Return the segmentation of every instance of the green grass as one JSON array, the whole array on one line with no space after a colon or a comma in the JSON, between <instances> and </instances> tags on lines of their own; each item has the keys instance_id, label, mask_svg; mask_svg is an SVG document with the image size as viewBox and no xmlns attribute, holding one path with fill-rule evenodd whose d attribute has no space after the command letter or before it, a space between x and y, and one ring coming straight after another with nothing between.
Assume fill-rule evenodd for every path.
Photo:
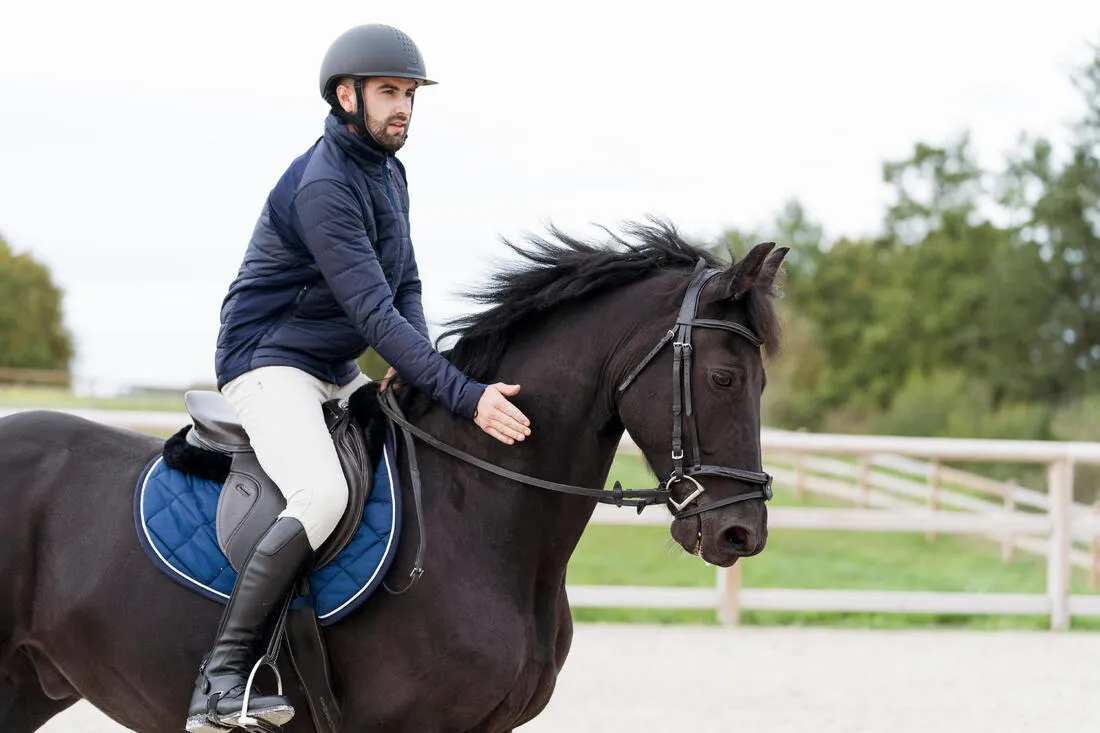
<instances>
[{"instance_id":1,"label":"green grass","mask_svg":"<svg viewBox=\"0 0 1100 733\"><path fill-rule=\"evenodd\" d=\"M742 561L743 587L755 588L841 589L1040 593L1045 590L1045 559L1020 552L1012 563L1003 563L997 543L970 536L942 536L930 541L923 533L867 532L806 530L772 530L764 553ZM634 585L714 587L716 571L686 553L672 541L666 528L653 526L629 527L591 525L586 531L570 563L568 582L577 585ZM866 627L959 626L971 628L1046 628L1050 621L1045 617L767 612L743 612L743 624L819 624ZM714 623L714 612L704 611L576 608L573 613L578 620ZM634 456L619 456L611 475L629 486L652 485L653 479ZM1076 570L1071 581L1073 593L1088 593L1086 573ZM797 505L791 493L778 490L772 506ZM837 506L841 503L808 496L801 506ZM1100 629L1100 619L1074 619L1074 627Z\"/></svg>"},{"instance_id":2,"label":"green grass","mask_svg":"<svg viewBox=\"0 0 1100 733\"><path fill-rule=\"evenodd\" d=\"M78 396L65 389L52 387L20 386L0 386L0 406L9 407L84 408L138 410L136 411L184 411L184 406L181 391L179 395L155 395L104 397Z\"/></svg>"}]
</instances>

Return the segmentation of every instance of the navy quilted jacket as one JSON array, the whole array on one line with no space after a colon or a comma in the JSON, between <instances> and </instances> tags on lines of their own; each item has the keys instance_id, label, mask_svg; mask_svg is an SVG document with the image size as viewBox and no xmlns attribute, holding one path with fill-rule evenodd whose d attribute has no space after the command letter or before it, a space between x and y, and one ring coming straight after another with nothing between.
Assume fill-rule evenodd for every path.
<instances>
[{"instance_id":1,"label":"navy quilted jacket","mask_svg":"<svg viewBox=\"0 0 1100 733\"><path fill-rule=\"evenodd\" d=\"M434 349L428 337L421 301L421 286L410 235L408 191L404 168L397 158L353 136L335 115L327 116L324 135L288 168L268 196L239 270L223 302L216 356L218 387L257 367L280 365L297 367L328 383L346 384L360 372L355 360L370 345L406 380L461 416L472 417L485 386L464 375Z\"/></svg>"}]
</instances>

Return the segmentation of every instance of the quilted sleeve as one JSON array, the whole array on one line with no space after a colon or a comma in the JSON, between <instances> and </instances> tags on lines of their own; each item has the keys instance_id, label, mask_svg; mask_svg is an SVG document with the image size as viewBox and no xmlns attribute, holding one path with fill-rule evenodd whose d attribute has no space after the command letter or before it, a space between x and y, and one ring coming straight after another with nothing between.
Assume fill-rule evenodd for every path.
<instances>
[{"instance_id":1,"label":"quilted sleeve","mask_svg":"<svg viewBox=\"0 0 1100 733\"><path fill-rule=\"evenodd\" d=\"M435 350L426 336L415 328L396 308L387 282L373 247L367 235L358 203L348 187L335 181L323 180L308 184L296 196L295 205L302 227L306 244L338 302L372 347L411 384L430 395L456 414L471 418L484 387L461 372Z\"/></svg>"},{"instance_id":2,"label":"quilted sleeve","mask_svg":"<svg viewBox=\"0 0 1100 733\"><path fill-rule=\"evenodd\" d=\"M422 286L414 253L410 249L409 256L409 262L395 296L395 304L399 312L421 334L430 339L422 306Z\"/></svg>"}]
</instances>

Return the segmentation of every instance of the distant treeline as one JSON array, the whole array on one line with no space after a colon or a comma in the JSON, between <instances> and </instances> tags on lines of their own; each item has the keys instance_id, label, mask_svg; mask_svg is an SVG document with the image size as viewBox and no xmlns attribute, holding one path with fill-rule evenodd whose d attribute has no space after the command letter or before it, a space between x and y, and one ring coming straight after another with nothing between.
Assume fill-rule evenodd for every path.
<instances>
[{"instance_id":1,"label":"distant treeline","mask_svg":"<svg viewBox=\"0 0 1100 733\"><path fill-rule=\"evenodd\" d=\"M1091 61L1073 75L1085 103L1082 118L1071 122L1072 139L1064 151L1045 139L1025 134L999 170L983 170L974 159L968 133L939 145L917 142L909 159L884 163L882 177L893 193L880 234L871 238L828 238L797 201L789 203L765 232L729 231L714 248L744 252L753 241L774 240L791 246L783 305L787 327L785 356L771 366L764 421L773 426L797 429L918 435L1100 440L1100 46Z\"/></svg>"},{"instance_id":2,"label":"distant treeline","mask_svg":"<svg viewBox=\"0 0 1100 733\"><path fill-rule=\"evenodd\" d=\"M72 340L62 323L62 295L58 287L53 283L48 269L28 254L16 254L4 239L0 236L0 368L5 368L0 377L22 374L26 381L39 382L48 376L58 378L57 372L67 372L73 355ZM22 370L44 370L47 374L38 374L32 378L32 372Z\"/></svg>"}]
</instances>

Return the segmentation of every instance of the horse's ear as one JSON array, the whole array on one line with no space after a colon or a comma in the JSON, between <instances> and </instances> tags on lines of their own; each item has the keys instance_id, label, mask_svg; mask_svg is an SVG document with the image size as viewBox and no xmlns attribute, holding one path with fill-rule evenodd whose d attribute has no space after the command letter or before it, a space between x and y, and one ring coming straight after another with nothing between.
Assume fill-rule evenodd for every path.
<instances>
[{"instance_id":1,"label":"horse's ear","mask_svg":"<svg viewBox=\"0 0 1100 733\"><path fill-rule=\"evenodd\" d=\"M756 286L766 292L770 292L773 288L776 280L785 257L791 249L788 247L779 247L774 250L766 259L756 280Z\"/></svg>"},{"instance_id":2,"label":"horse's ear","mask_svg":"<svg viewBox=\"0 0 1100 733\"><path fill-rule=\"evenodd\" d=\"M755 245L742 260L735 262L720 276L722 287L719 298L737 300L752 289L764 271L765 264L769 254L775 246L775 242L766 242Z\"/></svg>"}]
</instances>

